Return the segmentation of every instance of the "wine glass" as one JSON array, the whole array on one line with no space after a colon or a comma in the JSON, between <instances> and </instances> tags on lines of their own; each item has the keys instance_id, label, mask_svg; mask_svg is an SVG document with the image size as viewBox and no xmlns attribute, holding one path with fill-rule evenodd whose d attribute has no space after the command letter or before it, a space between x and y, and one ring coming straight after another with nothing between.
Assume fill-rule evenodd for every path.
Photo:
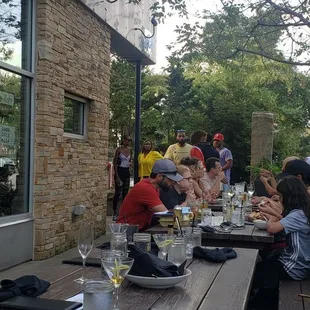
<instances>
[{"instance_id":1,"label":"wine glass","mask_svg":"<svg viewBox=\"0 0 310 310\"><path fill-rule=\"evenodd\" d=\"M118 307L119 295L118 291L123 281L133 265L134 259L129 257L127 258L123 258L118 256L114 256L113 255L109 256L105 256L101 261L103 267L109 277L111 281L114 285L115 289L116 300L114 305L114 309L119 309Z\"/></svg>"},{"instance_id":2,"label":"wine glass","mask_svg":"<svg viewBox=\"0 0 310 310\"><path fill-rule=\"evenodd\" d=\"M163 255L165 260L167 259L167 255L170 249L176 238L176 235L164 234L154 234L153 237L154 240L159 249Z\"/></svg>"},{"instance_id":3,"label":"wine glass","mask_svg":"<svg viewBox=\"0 0 310 310\"><path fill-rule=\"evenodd\" d=\"M252 198L255 190L254 189L254 185L252 184L248 184L247 187L247 191L249 196L249 200Z\"/></svg>"},{"instance_id":4,"label":"wine glass","mask_svg":"<svg viewBox=\"0 0 310 310\"><path fill-rule=\"evenodd\" d=\"M236 188L234 187L236 186L229 186L227 194L231 201L232 199L235 195Z\"/></svg>"},{"instance_id":5,"label":"wine glass","mask_svg":"<svg viewBox=\"0 0 310 310\"><path fill-rule=\"evenodd\" d=\"M111 223L109 224L111 232L114 233L124 233L126 232L128 227L129 227L129 224L125 223Z\"/></svg>"},{"instance_id":6,"label":"wine glass","mask_svg":"<svg viewBox=\"0 0 310 310\"><path fill-rule=\"evenodd\" d=\"M85 264L87 256L88 256L92 249L94 244L94 237L93 224L89 222L86 222L81 224L79 231L79 235L77 244L78 250L82 258L83 264L82 275L83 276L73 281L82 284L86 281L85 275L84 277L85 269Z\"/></svg>"}]
</instances>

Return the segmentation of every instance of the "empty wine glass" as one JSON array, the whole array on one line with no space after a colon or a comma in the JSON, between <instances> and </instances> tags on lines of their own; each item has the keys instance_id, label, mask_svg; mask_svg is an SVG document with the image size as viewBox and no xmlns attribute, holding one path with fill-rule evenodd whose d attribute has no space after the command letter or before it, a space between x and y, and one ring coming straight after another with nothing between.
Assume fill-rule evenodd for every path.
<instances>
[{"instance_id":1,"label":"empty wine glass","mask_svg":"<svg viewBox=\"0 0 310 310\"><path fill-rule=\"evenodd\" d=\"M255 190L254 189L254 185L252 184L248 184L247 187L247 191L249 196L249 200L252 198Z\"/></svg>"},{"instance_id":2,"label":"empty wine glass","mask_svg":"<svg viewBox=\"0 0 310 310\"><path fill-rule=\"evenodd\" d=\"M156 244L163 255L165 260L167 259L167 255L170 249L176 238L176 235L164 234L154 234L153 237Z\"/></svg>"},{"instance_id":3,"label":"empty wine glass","mask_svg":"<svg viewBox=\"0 0 310 310\"><path fill-rule=\"evenodd\" d=\"M87 256L88 256L92 249L94 244L94 237L93 224L89 222L86 222L81 224L79 231L78 241L77 244L78 250L82 258L83 264L82 273L82 277L79 278L73 281L82 284L84 283L86 279L84 275L85 271L85 265Z\"/></svg>"},{"instance_id":4,"label":"empty wine glass","mask_svg":"<svg viewBox=\"0 0 310 310\"><path fill-rule=\"evenodd\" d=\"M125 223L111 223L109 224L111 232L114 233L125 233L127 229L129 226L129 224Z\"/></svg>"},{"instance_id":5,"label":"empty wine glass","mask_svg":"<svg viewBox=\"0 0 310 310\"><path fill-rule=\"evenodd\" d=\"M130 270L133 264L134 260L133 258L122 258L118 256L114 256L112 255L110 256L106 256L100 261L102 261L102 265L104 269L108 275L112 283L114 284L115 290L116 299L114 305L114 309L119 309L118 306L119 294L118 290L126 276Z\"/></svg>"}]
</instances>

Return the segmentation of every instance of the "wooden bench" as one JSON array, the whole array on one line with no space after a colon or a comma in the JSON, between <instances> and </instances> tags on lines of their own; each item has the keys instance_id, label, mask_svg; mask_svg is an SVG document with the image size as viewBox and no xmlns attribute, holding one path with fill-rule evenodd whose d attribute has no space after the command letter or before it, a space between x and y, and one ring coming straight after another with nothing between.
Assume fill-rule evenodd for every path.
<instances>
[{"instance_id":1,"label":"wooden bench","mask_svg":"<svg viewBox=\"0 0 310 310\"><path fill-rule=\"evenodd\" d=\"M298 294L305 294L310 295L310 275L308 278L302 281L280 281L279 292L279 310L287 310L291 309L296 310L310 310L310 298L306 298L298 296Z\"/></svg>"}]
</instances>

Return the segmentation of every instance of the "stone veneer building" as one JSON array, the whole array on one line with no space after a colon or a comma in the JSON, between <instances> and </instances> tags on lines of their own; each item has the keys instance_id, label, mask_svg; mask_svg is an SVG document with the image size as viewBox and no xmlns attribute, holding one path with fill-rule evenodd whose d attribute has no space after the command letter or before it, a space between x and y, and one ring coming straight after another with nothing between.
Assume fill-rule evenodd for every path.
<instances>
[{"instance_id":1,"label":"stone veneer building","mask_svg":"<svg viewBox=\"0 0 310 310\"><path fill-rule=\"evenodd\" d=\"M21 54L19 64L14 64L0 54L0 76L4 81L0 86L0 114L13 106L19 107L18 113L19 123L14 127L8 113L5 119L5 126L0 127L0 157L10 157L15 166L16 189L12 203L0 220L1 239L0 246L7 248L7 254L0 257L0 269L31 259L45 259L75 246L79 225L86 220L93 220L96 236L105 234L107 175L105 168L108 150L110 51L115 52L122 57L134 62L138 60L145 64L154 63L154 39L146 41L139 32L128 33L128 25L132 29L138 26L144 29L150 26L150 17L148 9L151 1L145 0L145 12L138 6L120 3L113 4L103 3L97 6L96 1L66 0L20 0L20 6L12 13L17 15L21 23ZM12 75L20 87L16 93L12 92L8 82ZM82 215L72 214L78 208ZM4 132L9 132L5 141ZM140 22L136 17L141 15Z\"/></svg>"}]
</instances>

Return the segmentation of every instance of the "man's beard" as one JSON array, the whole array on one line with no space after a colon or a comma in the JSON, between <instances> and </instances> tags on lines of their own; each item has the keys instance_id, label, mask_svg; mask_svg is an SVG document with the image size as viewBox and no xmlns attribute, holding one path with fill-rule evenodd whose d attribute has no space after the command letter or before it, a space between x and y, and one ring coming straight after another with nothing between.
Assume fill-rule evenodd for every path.
<instances>
[{"instance_id":1,"label":"man's beard","mask_svg":"<svg viewBox=\"0 0 310 310\"><path fill-rule=\"evenodd\" d=\"M181 145L183 145L187 142L184 140L180 140L177 142Z\"/></svg>"},{"instance_id":2,"label":"man's beard","mask_svg":"<svg viewBox=\"0 0 310 310\"><path fill-rule=\"evenodd\" d=\"M161 190L165 191L165 192L169 191L170 187L170 185L168 184L163 180L158 183L158 184Z\"/></svg>"}]
</instances>

